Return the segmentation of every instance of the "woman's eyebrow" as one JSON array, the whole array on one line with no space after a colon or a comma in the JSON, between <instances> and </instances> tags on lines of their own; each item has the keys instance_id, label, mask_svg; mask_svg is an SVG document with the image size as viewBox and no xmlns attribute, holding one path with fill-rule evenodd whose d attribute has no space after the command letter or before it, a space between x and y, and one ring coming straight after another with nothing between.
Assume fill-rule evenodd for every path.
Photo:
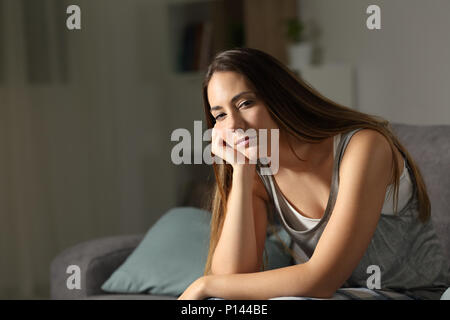
<instances>
[{"instance_id":1,"label":"woman's eyebrow","mask_svg":"<svg viewBox=\"0 0 450 320\"><path fill-rule=\"evenodd\" d=\"M243 95L248 93L252 93L252 91L244 91L242 92L241 92L234 96L231 100L232 105L236 100L237 100ZM210 111L213 111L218 109L222 109L222 107L220 106L215 106L210 108Z\"/></svg>"}]
</instances>

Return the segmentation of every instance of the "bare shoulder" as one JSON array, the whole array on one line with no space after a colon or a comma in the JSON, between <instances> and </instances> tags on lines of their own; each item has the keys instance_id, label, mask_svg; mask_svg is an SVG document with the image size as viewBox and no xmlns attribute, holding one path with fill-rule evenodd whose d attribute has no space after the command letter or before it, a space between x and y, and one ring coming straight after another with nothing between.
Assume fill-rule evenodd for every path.
<instances>
[{"instance_id":1,"label":"bare shoulder","mask_svg":"<svg viewBox=\"0 0 450 320\"><path fill-rule=\"evenodd\" d=\"M357 166L367 166L366 169L376 167L386 172L391 170L393 154L388 140L384 135L377 131L372 129L362 129L354 134L350 140L344 153L342 164L343 170L351 171ZM399 157L398 162L399 169L402 168L403 164L402 158L398 150L394 150Z\"/></svg>"},{"instance_id":2,"label":"bare shoulder","mask_svg":"<svg viewBox=\"0 0 450 320\"><path fill-rule=\"evenodd\" d=\"M387 139L384 135L377 131L373 129L365 129L360 130L354 134L350 140L349 145L357 145L360 147L382 147L384 151L390 149L389 143Z\"/></svg>"},{"instance_id":3,"label":"bare shoulder","mask_svg":"<svg viewBox=\"0 0 450 320\"><path fill-rule=\"evenodd\" d=\"M362 129L354 134L350 140L347 146L345 153L351 154L354 156L376 156L374 155L383 156L389 158L392 154L391 148L389 143L387 139L384 135L377 131L372 129Z\"/></svg>"}]
</instances>

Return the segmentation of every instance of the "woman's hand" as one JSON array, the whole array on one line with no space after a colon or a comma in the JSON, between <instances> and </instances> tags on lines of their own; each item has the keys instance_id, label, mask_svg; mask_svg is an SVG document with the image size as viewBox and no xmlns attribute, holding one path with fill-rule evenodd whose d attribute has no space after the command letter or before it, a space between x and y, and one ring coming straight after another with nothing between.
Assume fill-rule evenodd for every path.
<instances>
[{"instance_id":1,"label":"woman's hand","mask_svg":"<svg viewBox=\"0 0 450 320\"><path fill-rule=\"evenodd\" d=\"M214 127L212 131L212 139L211 152L217 156L224 160L235 168L236 166L240 166L248 164L256 164L257 158L257 148L256 144L257 140L257 136L255 134L249 141L249 146L241 145L236 145L237 140L246 136L244 135L238 135L230 130L221 129Z\"/></svg>"},{"instance_id":2,"label":"woman's hand","mask_svg":"<svg viewBox=\"0 0 450 320\"><path fill-rule=\"evenodd\" d=\"M207 280L207 276L203 276L194 281L183 293L179 298L178 296L178 300L202 300L206 298L207 297L206 292Z\"/></svg>"}]
</instances>

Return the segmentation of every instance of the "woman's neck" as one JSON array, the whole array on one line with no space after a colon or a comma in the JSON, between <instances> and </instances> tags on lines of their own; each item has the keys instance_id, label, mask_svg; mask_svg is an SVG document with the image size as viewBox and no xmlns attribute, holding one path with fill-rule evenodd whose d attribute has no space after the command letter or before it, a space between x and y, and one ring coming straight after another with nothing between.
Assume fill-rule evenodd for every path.
<instances>
[{"instance_id":1,"label":"woman's neck","mask_svg":"<svg viewBox=\"0 0 450 320\"><path fill-rule=\"evenodd\" d=\"M314 172L322 169L324 165L328 164L330 157L333 158L333 147L334 137L327 138L318 143L306 143L299 140L292 136L289 137L289 142L293 149L289 146L286 136L280 137L279 154L279 171Z\"/></svg>"}]
</instances>

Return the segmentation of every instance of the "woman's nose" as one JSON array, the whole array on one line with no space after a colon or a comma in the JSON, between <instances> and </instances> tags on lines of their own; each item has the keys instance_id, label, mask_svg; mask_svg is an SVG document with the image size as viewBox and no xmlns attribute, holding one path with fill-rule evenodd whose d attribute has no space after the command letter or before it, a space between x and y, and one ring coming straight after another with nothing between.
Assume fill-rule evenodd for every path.
<instances>
[{"instance_id":1,"label":"woman's nose","mask_svg":"<svg viewBox=\"0 0 450 320\"><path fill-rule=\"evenodd\" d=\"M244 121L240 114L238 112L234 112L232 115L231 113L227 120L226 129L228 129L234 132L235 131L238 129L240 129L244 130Z\"/></svg>"}]
</instances>

